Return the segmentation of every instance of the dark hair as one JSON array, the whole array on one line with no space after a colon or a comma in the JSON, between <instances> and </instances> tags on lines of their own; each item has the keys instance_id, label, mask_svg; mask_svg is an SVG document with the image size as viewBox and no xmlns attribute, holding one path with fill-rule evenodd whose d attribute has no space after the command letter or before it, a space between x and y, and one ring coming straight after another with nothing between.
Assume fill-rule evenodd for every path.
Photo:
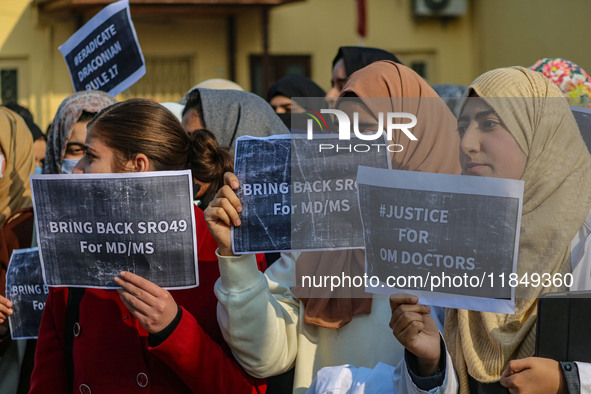
<instances>
[{"instance_id":1,"label":"dark hair","mask_svg":"<svg viewBox=\"0 0 591 394\"><path fill-rule=\"evenodd\" d=\"M22 117L31 133L34 141L42 138L45 140L47 139L39 127L35 124L33 116L29 109L25 107L21 106L15 102L8 102L10 103L3 104L3 106L18 114L18 115Z\"/></svg>"},{"instance_id":2,"label":"dark hair","mask_svg":"<svg viewBox=\"0 0 591 394\"><path fill-rule=\"evenodd\" d=\"M211 183L203 203L209 203L217 191L223 184L223 174L234 169L232 159L228 151L218 146L214 134L207 130L196 130L189 135L174 115L163 106L150 100L134 98L114 104L100 111L88 125L88 129L102 140L102 142L115 151L115 168L122 169L124 164L142 152L150 159L156 171L191 169L193 177L201 182Z\"/></svg>"},{"instance_id":3,"label":"dark hair","mask_svg":"<svg viewBox=\"0 0 591 394\"><path fill-rule=\"evenodd\" d=\"M95 112L91 112L84 110L83 110L81 114L77 120L77 122L82 122L91 121L96 115L96 113Z\"/></svg>"},{"instance_id":4,"label":"dark hair","mask_svg":"<svg viewBox=\"0 0 591 394\"><path fill-rule=\"evenodd\" d=\"M344 46L339 48L338 52L333 61L332 67L334 67L339 60L343 58L347 78L348 76L374 62L381 60L390 60L399 64L403 64L394 54L378 48L364 47Z\"/></svg>"},{"instance_id":5,"label":"dark hair","mask_svg":"<svg viewBox=\"0 0 591 394\"><path fill-rule=\"evenodd\" d=\"M186 103L184 108L182 112L183 117L189 110L193 109L197 111L201 119L203 119L202 101L201 98L200 93L198 89L194 89L186 95Z\"/></svg>"},{"instance_id":6,"label":"dark hair","mask_svg":"<svg viewBox=\"0 0 591 394\"><path fill-rule=\"evenodd\" d=\"M189 155L189 164L193 174L194 178L204 183L210 184L206 192L201 198L202 203L200 207L205 208L211 201L217 192L223 185L225 172L233 172L233 161L232 156L227 149L219 146L215 136L211 131L204 129L199 129L189 133L192 149Z\"/></svg>"},{"instance_id":7,"label":"dark hair","mask_svg":"<svg viewBox=\"0 0 591 394\"><path fill-rule=\"evenodd\" d=\"M13 102L3 103L2 105L16 113L26 120L34 121L33 116L29 109L18 104L19 103Z\"/></svg>"}]
</instances>

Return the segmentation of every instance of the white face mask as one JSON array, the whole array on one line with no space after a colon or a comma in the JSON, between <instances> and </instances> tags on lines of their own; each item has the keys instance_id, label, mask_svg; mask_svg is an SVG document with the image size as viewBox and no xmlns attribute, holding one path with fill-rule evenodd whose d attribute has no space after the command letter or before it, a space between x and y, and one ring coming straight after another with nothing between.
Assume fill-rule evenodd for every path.
<instances>
[{"instance_id":1,"label":"white face mask","mask_svg":"<svg viewBox=\"0 0 591 394\"><path fill-rule=\"evenodd\" d=\"M4 155L0 155L0 178L2 178L3 177L4 167L5 158Z\"/></svg>"},{"instance_id":2,"label":"white face mask","mask_svg":"<svg viewBox=\"0 0 591 394\"><path fill-rule=\"evenodd\" d=\"M42 174L43 172L43 167L37 166L35 166L34 173L35 174Z\"/></svg>"},{"instance_id":3,"label":"white face mask","mask_svg":"<svg viewBox=\"0 0 591 394\"><path fill-rule=\"evenodd\" d=\"M62 165L61 170L61 174L72 174L73 170L77 163L78 163L79 159L64 159Z\"/></svg>"}]
</instances>

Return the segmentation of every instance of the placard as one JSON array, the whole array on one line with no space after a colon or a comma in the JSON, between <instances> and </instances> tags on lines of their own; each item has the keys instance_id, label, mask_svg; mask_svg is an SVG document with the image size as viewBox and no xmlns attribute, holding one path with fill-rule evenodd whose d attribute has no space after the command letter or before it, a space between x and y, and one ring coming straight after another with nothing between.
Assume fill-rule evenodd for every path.
<instances>
[{"instance_id":1,"label":"placard","mask_svg":"<svg viewBox=\"0 0 591 394\"><path fill-rule=\"evenodd\" d=\"M570 106L584 141L589 151L591 152L591 109L587 108L580 107L574 106Z\"/></svg>"},{"instance_id":2,"label":"placard","mask_svg":"<svg viewBox=\"0 0 591 394\"><path fill-rule=\"evenodd\" d=\"M39 246L44 279L48 286L115 288L113 278L123 270L133 272L164 288L175 289L198 286L197 253L191 170L184 171L127 173L117 174L41 175L31 175L31 182Z\"/></svg>"},{"instance_id":3,"label":"placard","mask_svg":"<svg viewBox=\"0 0 591 394\"><path fill-rule=\"evenodd\" d=\"M12 339L33 339L37 338L41 322L43 311L49 290L43 280L38 248L14 250L9 263L6 278L6 291L7 297L13 304L13 315L9 315L9 322L11 335Z\"/></svg>"},{"instance_id":4,"label":"placard","mask_svg":"<svg viewBox=\"0 0 591 394\"><path fill-rule=\"evenodd\" d=\"M94 90L100 90L115 96L128 88L136 82L146 73L145 62L130 15L128 0L121 0L107 6L68 39L59 49L67 64L75 91Z\"/></svg>"},{"instance_id":5,"label":"placard","mask_svg":"<svg viewBox=\"0 0 591 394\"><path fill-rule=\"evenodd\" d=\"M370 292L389 295L402 290L417 294L423 302L433 305L502 313L514 313L514 289L509 284L510 275L516 272L524 181L492 178L375 169L361 166L357 176L360 209L363 225L366 250L366 269L368 277L376 277L365 289Z\"/></svg>"},{"instance_id":6,"label":"placard","mask_svg":"<svg viewBox=\"0 0 591 394\"><path fill-rule=\"evenodd\" d=\"M310 140L304 135L286 135L262 138L240 137L237 141L235 160L235 172L241 184L237 194L242 203L241 226L233 228L232 246L235 254L296 250L330 250L363 248L363 233L359 215L355 180L358 165L366 165L381 168L390 168L390 156L385 139L368 142L354 137L347 141L339 140L337 135L316 136Z\"/></svg>"}]
</instances>

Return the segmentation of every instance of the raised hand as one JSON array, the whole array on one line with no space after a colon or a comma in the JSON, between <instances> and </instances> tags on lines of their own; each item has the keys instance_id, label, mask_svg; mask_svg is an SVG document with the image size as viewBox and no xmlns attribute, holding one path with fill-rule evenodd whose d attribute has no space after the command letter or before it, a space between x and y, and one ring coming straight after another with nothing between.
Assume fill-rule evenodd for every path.
<instances>
[{"instance_id":1,"label":"raised hand","mask_svg":"<svg viewBox=\"0 0 591 394\"><path fill-rule=\"evenodd\" d=\"M416 356L418 361L418 369L417 373L422 376L431 376L436 372L441 354L440 347L440 334L436 322L430 314L431 308L428 306L418 304L418 297L404 293L398 293L390 297L390 304L392 311L392 317L390 323L393 333L398 340L405 348Z\"/></svg>"},{"instance_id":2,"label":"raised hand","mask_svg":"<svg viewBox=\"0 0 591 394\"><path fill-rule=\"evenodd\" d=\"M509 389L510 393L514 393L525 394L532 393L542 394L546 393L559 394L567 394L568 390L566 382L560 366L558 362L552 359L537 357L530 357L522 359L513 360L509 362L508 366L502 374L500 384Z\"/></svg>"},{"instance_id":3,"label":"raised hand","mask_svg":"<svg viewBox=\"0 0 591 394\"><path fill-rule=\"evenodd\" d=\"M145 279L135 274L128 272L121 272L119 276L114 279L115 283L123 288L118 290L121 299L125 305L139 322L149 333L154 334L159 332L168 326L174 319L178 311L178 307L172 296L168 291Z\"/></svg>"},{"instance_id":4,"label":"raised hand","mask_svg":"<svg viewBox=\"0 0 591 394\"><path fill-rule=\"evenodd\" d=\"M238 189L239 185L238 179L233 173L227 172L224 176L225 185L217 193L214 199L204 212L205 220L212 235L218 243L220 255L233 256L231 244L231 226L240 226L241 222L238 214L242 211L242 206L234 191Z\"/></svg>"},{"instance_id":5,"label":"raised hand","mask_svg":"<svg viewBox=\"0 0 591 394\"><path fill-rule=\"evenodd\" d=\"M8 316L13 315L12 302L6 298L0 295L0 338L4 337L9 331Z\"/></svg>"}]
</instances>

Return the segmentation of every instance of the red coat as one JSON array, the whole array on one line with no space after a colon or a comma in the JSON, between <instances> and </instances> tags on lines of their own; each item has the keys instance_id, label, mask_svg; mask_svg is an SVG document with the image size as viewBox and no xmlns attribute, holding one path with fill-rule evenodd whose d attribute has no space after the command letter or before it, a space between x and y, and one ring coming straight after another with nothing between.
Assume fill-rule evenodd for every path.
<instances>
[{"instance_id":1,"label":"red coat","mask_svg":"<svg viewBox=\"0 0 591 394\"><path fill-rule=\"evenodd\" d=\"M80 304L79 335L73 339L74 377L74 393L190 393L249 393L266 392L264 381L252 378L237 364L222 337L216 318L217 301L212 288L219 275L219 271L215 251L217 244L207 229L201 209L196 209L196 218L199 264L199 287L191 289L170 291L178 305L183 308L182 317L174 332L160 345L151 348L148 343L148 334L124 305L116 290L86 289ZM69 393L64 347L65 317L68 288L52 288L48 297L41 324L35 358L35 366L31 380L31 393ZM264 268L264 260L260 258L259 268Z\"/></svg>"}]
</instances>

